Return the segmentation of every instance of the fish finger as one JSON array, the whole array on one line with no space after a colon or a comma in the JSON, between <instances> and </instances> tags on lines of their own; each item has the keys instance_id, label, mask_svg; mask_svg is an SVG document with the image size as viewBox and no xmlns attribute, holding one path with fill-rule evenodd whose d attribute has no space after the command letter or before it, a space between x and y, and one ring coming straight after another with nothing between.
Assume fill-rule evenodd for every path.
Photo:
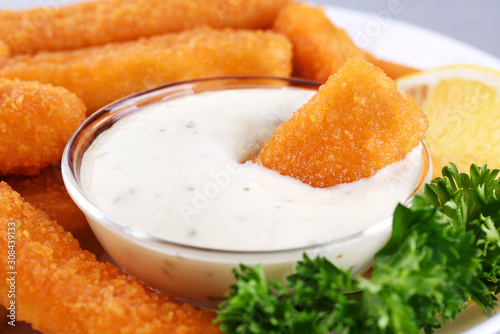
<instances>
[{"instance_id":1,"label":"fish finger","mask_svg":"<svg viewBox=\"0 0 500 334\"><path fill-rule=\"evenodd\" d=\"M11 52L10 47L2 40L0 40L0 58L5 58L9 56L10 56Z\"/></svg>"},{"instance_id":2,"label":"fish finger","mask_svg":"<svg viewBox=\"0 0 500 334\"><path fill-rule=\"evenodd\" d=\"M46 214L27 203L4 182L0 182L0 303L5 306L14 300L17 320L30 322L34 329L48 333L164 333L181 334L220 333L213 321L216 313L197 309L184 303L178 302L168 295L150 290L138 280L124 273L109 263L98 262L92 253L81 250L77 241L56 222L50 220ZM15 235L15 263L8 263L8 241ZM10 283L7 278L15 280L15 298L9 298Z\"/></svg>"},{"instance_id":3,"label":"fish finger","mask_svg":"<svg viewBox=\"0 0 500 334\"><path fill-rule=\"evenodd\" d=\"M375 64L384 70L393 78L416 70L408 67L384 61L379 61L373 55L358 48L346 32L333 24L321 7L314 7L307 3L293 2L286 6L279 14L274 24L274 30L287 36L293 44L293 65L294 75L305 78L322 82L326 81L330 75L335 73L349 58L358 58Z\"/></svg>"},{"instance_id":4,"label":"fish finger","mask_svg":"<svg viewBox=\"0 0 500 334\"><path fill-rule=\"evenodd\" d=\"M32 176L23 176L11 175L0 178L7 183L29 203L45 212L50 218L58 222L64 229L72 234L79 242L81 247L99 256L103 253L102 247L97 240L92 231L83 213L73 201L67 192L63 182L59 162L42 170L38 175Z\"/></svg>"},{"instance_id":5,"label":"fish finger","mask_svg":"<svg viewBox=\"0 0 500 334\"><path fill-rule=\"evenodd\" d=\"M211 76L234 75L256 75L287 76L291 75L291 43L283 36L274 32L260 31L234 30L230 29L220 30L205 28L173 34L162 35L131 42L118 43L72 51L51 52L41 53L34 56L16 56L6 59L0 67L0 77L17 78L24 80L35 80L64 87L78 95L85 103L90 113L115 100L139 91L175 81Z\"/></svg>"},{"instance_id":6,"label":"fish finger","mask_svg":"<svg viewBox=\"0 0 500 334\"><path fill-rule=\"evenodd\" d=\"M270 28L279 10L291 0L197 0L193 1L177 0L102 0L78 3L64 6L55 5L19 11L5 10L0 11L0 34L12 49L13 54L33 54L42 51L66 50L136 39L144 37L206 26L217 28L227 27L252 29L261 28Z\"/></svg>"},{"instance_id":7,"label":"fish finger","mask_svg":"<svg viewBox=\"0 0 500 334\"><path fill-rule=\"evenodd\" d=\"M373 175L379 170L392 163L402 160L411 150L419 145L428 127L427 118L415 100L404 92L399 91L395 82L385 75L384 71L363 60L354 58L346 61L345 65L327 80L315 95L289 119L276 128L273 137L267 141L254 162L316 187L322 188L355 181Z\"/></svg>"},{"instance_id":8,"label":"fish finger","mask_svg":"<svg viewBox=\"0 0 500 334\"><path fill-rule=\"evenodd\" d=\"M74 94L63 88L31 81L11 80L0 78L0 175L17 174L34 175L51 164L60 160L67 141L85 118L86 108L82 101Z\"/></svg>"}]
</instances>

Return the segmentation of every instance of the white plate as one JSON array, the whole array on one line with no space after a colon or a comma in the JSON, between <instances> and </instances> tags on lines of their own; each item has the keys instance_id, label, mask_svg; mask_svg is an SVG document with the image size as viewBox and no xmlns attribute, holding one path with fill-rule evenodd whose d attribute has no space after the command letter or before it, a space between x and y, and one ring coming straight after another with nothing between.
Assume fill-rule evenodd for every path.
<instances>
[{"instance_id":1,"label":"white plate","mask_svg":"<svg viewBox=\"0 0 500 334\"><path fill-rule=\"evenodd\" d=\"M441 34L419 27L399 21L395 18L397 15L388 18L353 10L330 6L323 6L330 19L339 27L345 29L358 46L380 58L422 69L428 69L451 64L473 64L500 70L500 59L469 45Z\"/></svg>"},{"instance_id":2,"label":"white plate","mask_svg":"<svg viewBox=\"0 0 500 334\"><path fill-rule=\"evenodd\" d=\"M381 59L397 62L418 68L425 69L454 64L474 64L492 68L500 71L500 60L478 49L461 42L437 33L399 21L393 17L380 17L357 11L331 6L324 6L329 17L338 27L344 28L358 45ZM500 333L500 315L487 319L476 305L471 305L453 323L449 323L435 332L440 334L465 332L469 334L487 334ZM16 328L9 328L1 333L10 334L16 333L29 334L40 333L32 330L30 326L22 322L17 322ZM36 3L30 0L23 0L21 5L36 5ZM65 0L64 3L77 2L73 0ZM12 4L7 7L15 8L17 4ZM500 311L500 307L496 310Z\"/></svg>"}]
</instances>

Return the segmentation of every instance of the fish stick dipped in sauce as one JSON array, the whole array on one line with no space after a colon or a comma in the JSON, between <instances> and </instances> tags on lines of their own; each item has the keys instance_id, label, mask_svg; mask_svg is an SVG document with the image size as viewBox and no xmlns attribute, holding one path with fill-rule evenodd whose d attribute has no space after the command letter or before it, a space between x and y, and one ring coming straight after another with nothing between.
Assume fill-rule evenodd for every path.
<instances>
[{"instance_id":1,"label":"fish stick dipped in sauce","mask_svg":"<svg viewBox=\"0 0 500 334\"><path fill-rule=\"evenodd\" d=\"M399 91L395 82L385 75L383 71L361 59L354 58L346 61L345 65L323 85L315 95L287 121L276 128L273 137L267 141L254 162L316 187L322 188L355 181L373 175L379 170L390 164L401 160L421 142L428 127L427 118L415 100L404 92Z\"/></svg>"},{"instance_id":2,"label":"fish stick dipped in sauce","mask_svg":"<svg viewBox=\"0 0 500 334\"><path fill-rule=\"evenodd\" d=\"M32 81L11 80L0 78L0 175L18 174L27 175L34 175L50 165L60 160L67 141L85 118L86 108L82 101L73 93L63 88Z\"/></svg>"},{"instance_id":3,"label":"fish stick dipped in sauce","mask_svg":"<svg viewBox=\"0 0 500 334\"><path fill-rule=\"evenodd\" d=\"M250 75L287 76L291 75L291 64L292 52L290 42L281 34L265 31L233 30L229 29L217 30L207 28L157 36L132 42L118 43L72 51L50 52L41 53L34 56L14 56L0 63L0 77L39 81L64 87L77 94L85 103L90 113L118 99L133 93L175 81L212 76L235 75Z\"/></svg>"},{"instance_id":4,"label":"fish stick dipped in sauce","mask_svg":"<svg viewBox=\"0 0 500 334\"><path fill-rule=\"evenodd\" d=\"M369 53L357 47L346 32L333 24L321 7L315 7L306 3L292 2L280 12L274 24L274 30L287 36L293 44L294 55L293 59L294 75L322 82L326 81L330 75L335 73L349 58L359 58L375 64L383 70L393 79L405 74L411 73L418 70L406 66L378 59Z\"/></svg>"},{"instance_id":5,"label":"fish stick dipped in sauce","mask_svg":"<svg viewBox=\"0 0 500 334\"><path fill-rule=\"evenodd\" d=\"M93 254L82 250L74 238L54 221L50 220L46 214L27 203L4 182L0 182L0 260L2 268L7 267L9 233L15 235L16 253L16 320L30 322L35 329L48 333L191 333L220 333L213 321L215 314L176 301L166 294L154 292L146 287L138 280L124 273L109 263L98 262ZM0 304L9 306L7 272L4 268L0 273Z\"/></svg>"},{"instance_id":6,"label":"fish stick dipped in sauce","mask_svg":"<svg viewBox=\"0 0 500 334\"><path fill-rule=\"evenodd\" d=\"M217 28L265 29L271 27L280 9L290 2L289 0L198 0L194 1L176 0L93 0L63 6L54 1L54 5L19 11L0 10L0 34L12 49L13 54L34 54L39 52L76 49L109 43L133 40L144 37L206 26Z\"/></svg>"}]
</instances>

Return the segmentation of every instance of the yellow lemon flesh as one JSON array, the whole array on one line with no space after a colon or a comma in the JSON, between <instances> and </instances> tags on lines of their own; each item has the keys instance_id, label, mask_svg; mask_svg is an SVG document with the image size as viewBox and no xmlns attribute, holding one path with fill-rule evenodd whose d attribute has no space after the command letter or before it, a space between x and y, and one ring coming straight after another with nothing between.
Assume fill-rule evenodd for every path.
<instances>
[{"instance_id":1,"label":"yellow lemon flesh","mask_svg":"<svg viewBox=\"0 0 500 334\"><path fill-rule=\"evenodd\" d=\"M397 82L400 89L415 97L428 117L430 127L424 139L431 153L435 176L439 175L442 168L451 162L455 163L460 171L468 173L470 165L474 163L480 166L486 164L491 168L500 168L500 72L475 66L461 65L456 65L402 77Z\"/></svg>"}]
</instances>

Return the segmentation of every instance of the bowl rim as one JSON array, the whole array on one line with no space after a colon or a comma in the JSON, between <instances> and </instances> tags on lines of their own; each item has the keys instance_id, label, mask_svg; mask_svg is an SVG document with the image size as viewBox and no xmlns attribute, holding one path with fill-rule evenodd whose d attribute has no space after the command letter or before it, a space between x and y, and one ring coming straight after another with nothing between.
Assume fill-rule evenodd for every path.
<instances>
[{"instance_id":1,"label":"bowl rim","mask_svg":"<svg viewBox=\"0 0 500 334\"><path fill-rule=\"evenodd\" d=\"M233 250L213 248L191 245L160 238L135 228L129 227L119 223L100 209L89 199L79 181L79 177L74 160L76 152L75 147L86 133L92 129L97 129L91 141L85 146L86 150L98 135L110 127L118 120L139 109L136 102L146 98L153 94L168 94L168 89L185 86L186 91L192 90L195 84L210 82L240 80L244 82L249 82L257 80L269 80L278 81L295 86L304 86L318 89L323 83L306 79L291 77L259 76L244 75L246 76L222 76L185 80L174 82L138 92L118 100L96 111L84 121L68 141L63 153L61 164L61 171L64 184L69 194L78 207L100 225L113 232L127 237L137 243L150 242L158 246L169 246L181 249L206 253L251 255L256 254L276 254L292 252L313 252L319 249L340 248L365 236L392 228L392 213L388 215L375 224L351 234L325 242L316 243L306 246L267 250ZM432 162L430 154L423 140L421 140L423 164L419 179L411 195L401 204L405 206L410 206L414 197L423 186L432 179ZM208 91L224 88L282 88L287 86L278 86L247 83L243 84L220 86L214 86L199 92ZM111 120L111 125L101 128L104 122ZM126 114L124 115L112 113L118 111ZM80 161L84 154L83 152L80 156Z\"/></svg>"}]
</instances>

